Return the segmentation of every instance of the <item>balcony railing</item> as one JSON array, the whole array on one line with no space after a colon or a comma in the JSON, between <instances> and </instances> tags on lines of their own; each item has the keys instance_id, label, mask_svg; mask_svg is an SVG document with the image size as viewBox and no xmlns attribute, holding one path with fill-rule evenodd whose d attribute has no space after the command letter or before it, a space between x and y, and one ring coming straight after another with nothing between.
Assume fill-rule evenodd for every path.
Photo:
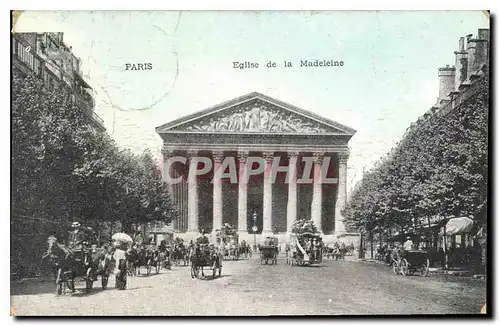
<instances>
[{"instance_id":1,"label":"balcony railing","mask_svg":"<svg viewBox=\"0 0 500 326\"><path fill-rule=\"evenodd\" d=\"M62 74L59 68L55 67L54 65L46 64L44 60L35 53L34 54L35 49L30 49L28 52L26 46L12 35L12 53L15 58L24 64L25 67L34 72L36 76L45 80L44 75L50 73L45 71L46 69L60 80L62 80L64 84L75 91L72 97L76 106L84 110L90 118L104 128L104 120L94 112L95 100L90 90L83 87L75 87L73 80L69 77Z\"/></svg>"}]
</instances>

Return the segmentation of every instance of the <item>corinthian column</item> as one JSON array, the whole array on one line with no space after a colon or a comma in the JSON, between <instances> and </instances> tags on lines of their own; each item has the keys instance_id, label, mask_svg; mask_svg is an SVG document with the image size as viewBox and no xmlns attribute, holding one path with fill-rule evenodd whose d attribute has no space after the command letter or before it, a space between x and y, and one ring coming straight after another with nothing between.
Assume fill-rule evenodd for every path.
<instances>
[{"instance_id":1,"label":"corinthian column","mask_svg":"<svg viewBox=\"0 0 500 326\"><path fill-rule=\"evenodd\" d=\"M238 187L238 232L241 234L248 232L247 225L247 183L245 179L245 174L244 172L246 168L246 162L248 155L248 151L239 151L238 154L239 174Z\"/></svg>"},{"instance_id":2,"label":"corinthian column","mask_svg":"<svg viewBox=\"0 0 500 326\"><path fill-rule=\"evenodd\" d=\"M188 173L188 220L188 232L198 232L198 204L197 179L195 173ZM197 160L193 159L197 154L196 151L188 151L189 171L197 169Z\"/></svg>"},{"instance_id":3,"label":"corinthian column","mask_svg":"<svg viewBox=\"0 0 500 326\"><path fill-rule=\"evenodd\" d=\"M171 180L174 176L175 171L173 166L167 166L167 160L173 156L173 151L169 149L162 149L163 161L162 176L162 180L166 183L169 194L170 199L172 203L178 207L176 201L176 197L175 192L178 190L176 186L174 190L174 185L167 180ZM177 219L172 219L172 226L174 230L177 230L177 223L178 225Z\"/></svg>"},{"instance_id":4,"label":"corinthian column","mask_svg":"<svg viewBox=\"0 0 500 326\"><path fill-rule=\"evenodd\" d=\"M297 213L297 180L296 171L298 152L288 152L289 163L288 180L287 179L288 185L288 190L287 213L287 232L291 232L292 224L296 221Z\"/></svg>"},{"instance_id":5,"label":"corinthian column","mask_svg":"<svg viewBox=\"0 0 500 326\"><path fill-rule=\"evenodd\" d=\"M313 185L313 196L311 204L311 219L316 225L319 231L322 232L322 188L321 169L323 158L323 153L313 153L314 163L314 170L313 176L314 174Z\"/></svg>"},{"instance_id":6,"label":"corinthian column","mask_svg":"<svg viewBox=\"0 0 500 326\"><path fill-rule=\"evenodd\" d=\"M220 171L221 162L223 161L224 156L223 152L219 151L215 151L213 154L213 172L214 170L213 179L213 233L215 234L216 230L220 230L222 225L222 188L221 175L224 171Z\"/></svg>"},{"instance_id":7,"label":"corinthian column","mask_svg":"<svg viewBox=\"0 0 500 326\"><path fill-rule=\"evenodd\" d=\"M347 177L347 163L349 155L348 151L344 152L338 152L339 166L339 175L338 184L337 199L335 207L335 232L345 232L344 219L341 212L344 209L347 197L347 187L346 183Z\"/></svg>"},{"instance_id":8,"label":"corinthian column","mask_svg":"<svg viewBox=\"0 0 500 326\"><path fill-rule=\"evenodd\" d=\"M264 152L263 155L266 162L266 166L264 175L263 196L263 233L272 233L272 179L270 178L271 172L272 163L274 155L274 152Z\"/></svg>"}]
</instances>

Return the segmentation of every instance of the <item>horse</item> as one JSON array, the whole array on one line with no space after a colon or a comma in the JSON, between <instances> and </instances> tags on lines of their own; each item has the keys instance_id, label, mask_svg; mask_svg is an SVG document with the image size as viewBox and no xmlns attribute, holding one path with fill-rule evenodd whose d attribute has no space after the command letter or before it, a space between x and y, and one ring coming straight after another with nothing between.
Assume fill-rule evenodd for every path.
<instances>
[{"instance_id":1,"label":"horse","mask_svg":"<svg viewBox=\"0 0 500 326\"><path fill-rule=\"evenodd\" d=\"M57 294L59 295L63 293L65 287L69 288L73 294L75 291L74 279L76 278L76 272L74 254L71 250L64 245L57 242L57 238L51 236L48 240L48 248L46 254L41 258L44 259L48 258L54 264L55 276L55 280L57 287Z\"/></svg>"},{"instance_id":2,"label":"horse","mask_svg":"<svg viewBox=\"0 0 500 326\"><path fill-rule=\"evenodd\" d=\"M243 240L239 247L239 256L243 256L245 259L249 257L250 256L251 258L251 247L245 242Z\"/></svg>"},{"instance_id":3,"label":"horse","mask_svg":"<svg viewBox=\"0 0 500 326\"><path fill-rule=\"evenodd\" d=\"M127 271L129 276L135 276L137 275L137 271L139 268L139 255L136 246L133 246L128 252L126 265L127 263Z\"/></svg>"},{"instance_id":4,"label":"horse","mask_svg":"<svg viewBox=\"0 0 500 326\"><path fill-rule=\"evenodd\" d=\"M212 267L214 275L215 277L215 269L219 267L219 274L220 276L221 261L220 254L213 245L201 244L203 245L196 245L190 252L190 257L192 276L193 278L198 277L198 270L201 269L202 278L204 275L204 267Z\"/></svg>"},{"instance_id":5,"label":"horse","mask_svg":"<svg viewBox=\"0 0 500 326\"><path fill-rule=\"evenodd\" d=\"M228 259L230 259L234 260L238 259L239 253L239 249L237 245L233 243L229 243L227 246L227 253Z\"/></svg>"},{"instance_id":6,"label":"horse","mask_svg":"<svg viewBox=\"0 0 500 326\"><path fill-rule=\"evenodd\" d=\"M141 273L141 266L145 266L146 268L146 275L150 275L151 268L154 264L155 257L155 253L151 250L147 248L143 247L138 250L137 255L137 261L136 265L137 273L139 276Z\"/></svg>"}]
</instances>

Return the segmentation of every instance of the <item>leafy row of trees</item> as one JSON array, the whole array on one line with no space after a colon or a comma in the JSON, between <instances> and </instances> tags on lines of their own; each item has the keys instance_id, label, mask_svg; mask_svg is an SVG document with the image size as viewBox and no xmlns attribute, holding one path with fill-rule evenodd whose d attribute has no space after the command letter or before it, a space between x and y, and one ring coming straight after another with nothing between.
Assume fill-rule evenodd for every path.
<instances>
[{"instance_id":1,"label":"leafy row of trees","mask_svg":"<svg viewBox=\"0 0 500 326\"><path fill-rule=\"evenodd\" d=\"M90 125L88 115L80 108L75 107L71 98L70 90L63 87L47 88L42 81L32 76L25 76L14 70L12 84L12 216L11 223L13 237L34 235L46 238L47 234L39 234L49 230L66 230L67 225L74 220L99 228L108 222L120 222L124 232L131 232L134 225L152 221L161 221L169 224L177 213L169 198L167 186L162 182L161 173L150 153L146 152L141 155L136 155L126 150L121 150L107 134L96 130ZM43 232L34 225L45 225Z\"/></svg>"},{"instance_id":2,"label":"leafy row of trees","mask_svg":"<svg viewBox=\"0 0 500 326\"><path fill-rule=\"evenodd\" d=\"M489 106L488 81L485 77L477 86L478 92L447 114L433 114L425 121L421 121L412 126L397 146L371 170L365 175L363 179L355 188L345 209L346 223L349 228L372 234L386 234L397 231L401 233L417 229L421 226L431 224L431 217L438 220L448 217L468 216L474 218L480 225L485 222L488 182L488 118Z\"/></svg>"}]
</instances>

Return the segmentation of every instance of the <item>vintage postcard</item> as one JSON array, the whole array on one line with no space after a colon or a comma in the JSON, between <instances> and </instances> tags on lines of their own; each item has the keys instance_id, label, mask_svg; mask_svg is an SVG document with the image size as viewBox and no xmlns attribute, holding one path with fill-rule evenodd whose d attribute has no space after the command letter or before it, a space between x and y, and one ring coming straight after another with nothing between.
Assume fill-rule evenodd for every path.
<instances>
[{"instance_id":1,"label":"vintage postcard","mask_svg":"<svg viewBox=\"0 0 500 326\"><path fill-rule=\"evenodd\" d=\"M11 36L12 114L11 266L11 315L22 316L205 316L487 314L487 224L489 177L490 15L485 11L13 11Z\"/></svg>"}]
</instances>

